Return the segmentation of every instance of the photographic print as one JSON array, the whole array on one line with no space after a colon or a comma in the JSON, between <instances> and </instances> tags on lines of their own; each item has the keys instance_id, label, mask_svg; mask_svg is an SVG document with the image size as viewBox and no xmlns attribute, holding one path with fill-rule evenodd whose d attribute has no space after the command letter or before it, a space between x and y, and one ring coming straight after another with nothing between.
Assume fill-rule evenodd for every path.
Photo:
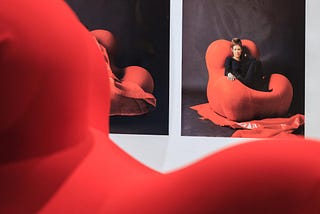
<instances>
[{"instance_id":1,"label":"photographic print","mask_svg":"<svg viewBox=\"0 0 320 214\"><path fill-rule=\"evenodd\" d=\"M252 137L256 138L275 137L293 135L304 135L305 95L305 0L300 0L293 2L286 0L257 0L253 1L243 0L238 1L234 0L221 1L217 0L183 0L182 58L182 85L181 136L242 137Z\"/></svg>"},{"instance_id":2,"label":"photographic print","mask_svg":"<svg viewBox=\"0 0 320 214\"><path fill-rule=\"evenodd\" d=\"M67 2L79 17L81 21L92 33L97 40L103 53L109 67L109 71L111 94L110 123L110 132L122 134L154 134L167 135L168 131L169 61L169 6L169 0L164 1L160 0L153 1L139 0L128 1L122 0L100 0L94 1L76 0L67 0Z\"/></svg>"}]
</instances>

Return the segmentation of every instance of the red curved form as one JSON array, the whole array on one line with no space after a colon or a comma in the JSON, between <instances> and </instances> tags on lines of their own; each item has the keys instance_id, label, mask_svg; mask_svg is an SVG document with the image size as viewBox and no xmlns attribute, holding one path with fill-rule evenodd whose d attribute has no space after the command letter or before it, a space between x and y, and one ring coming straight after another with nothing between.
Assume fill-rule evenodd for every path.
<instances>
[{"instance_id":1,"label":"red curved form","mask_svg":"<svg viewBox=\"0 0 320 214\"><path fill-rule=\"evenodd\" d=\"M105 60L107 71L109 78L110 93L111 105L109 115L112 116L116 115L127 116L141 115L149 112L156 107L156 99L153 94L154 85L154 81L150 73L145 68L138 66L128 66L122 69L119 68L113 64L113 58L116 51L117 43L116 39L110 31L99 29L97 29L90 32L96 39L100 50ZM116 77L117 73L120 73L121 78Z\"/></svg>"}]
</instances>

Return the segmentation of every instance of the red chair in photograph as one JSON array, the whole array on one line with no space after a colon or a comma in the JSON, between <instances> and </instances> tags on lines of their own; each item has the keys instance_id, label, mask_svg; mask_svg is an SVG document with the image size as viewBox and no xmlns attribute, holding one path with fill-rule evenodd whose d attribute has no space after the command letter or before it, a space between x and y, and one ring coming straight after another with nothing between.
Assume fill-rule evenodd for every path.
<instances>
[{"instance_id":1,"label":"red chair in photograph","mask_svg":"<svg viewBox=\"0 0 320 214\"><path fill-rule=\"evenodd\" d=\"M207 96L211 109L215 112L233 121L247 121L257 118L278 117L285 116L287 113L292 101L293 91L291 83L285 76L275 73L271 75L269 85L270 92L265 92L252 89L242 83L238 80L230 81L224 75L224 64L226 57L231 55L230 45L230 41L224 40L216 40L209 45L206 54L206 63L209 75L209 79L207 87ZM243 46L247 48L252 56L259 59L259 51L254 42L247 40L242 40Z\"/></svg>"}]
</instances>

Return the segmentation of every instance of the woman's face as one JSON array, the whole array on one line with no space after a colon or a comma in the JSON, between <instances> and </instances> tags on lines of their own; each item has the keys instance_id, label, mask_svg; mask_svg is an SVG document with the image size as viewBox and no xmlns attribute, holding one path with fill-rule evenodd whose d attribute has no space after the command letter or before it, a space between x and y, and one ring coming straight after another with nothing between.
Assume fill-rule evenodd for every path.
<instances>
[{"instance_id":1,"label":"woman's face","mask_svg":"<svg viewBox=\"0 0 320 214\"><path fill-rule=\"evenodd\" d=\"M232 48L232 53L234 58L239 59L240 59L241 53L242 53L242 49L240 45L234 45Z\"/></svg>"}]
</instances>

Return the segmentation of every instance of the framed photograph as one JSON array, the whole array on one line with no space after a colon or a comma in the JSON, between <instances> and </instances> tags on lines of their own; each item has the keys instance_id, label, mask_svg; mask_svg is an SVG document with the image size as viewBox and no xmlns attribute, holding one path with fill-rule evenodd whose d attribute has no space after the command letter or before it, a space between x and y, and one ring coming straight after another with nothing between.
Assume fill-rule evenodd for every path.
<instances>
[{"instance_id":1,"label":"framed photograph","mask_svg":"<svg viewBox=\"0 0 320 214\"><path fill-rule=\"evenodd\" d=\"M81 21L93 34L105 52L110 70L109 74L111 78L110 84L111 90L110 133L121 134L162 135L168 135L169 105L169 44L170 4L170 0L158 1L136 0L130 1L108 0L87 1L83 0L68 0L66 1L75 12Z\"/></svg>"},{"instance_id":2,"label":"framed photograph","mask_svg":"<svg viewBox=\"0 0 320 214\"><path fill-rule=\"evenodd\" d=\"M182 81L181 136L235 137L273 137L287 133L304 136L305 94L305 42L306 4L305 0L300 0L293 2L286 0L271 0L243 1L229 0L225 1L215 0L183 0L182 33ZM242 40L241 51L241 62L237 63L238 68L233 67L233 72L237 72L234 79L229 79L226 68L226 56L234 60L231 44L233 37ZM205 103L205 106L198 106ZM254 65L251 60L255 61Z\"/></svg>"}]
</instances>

